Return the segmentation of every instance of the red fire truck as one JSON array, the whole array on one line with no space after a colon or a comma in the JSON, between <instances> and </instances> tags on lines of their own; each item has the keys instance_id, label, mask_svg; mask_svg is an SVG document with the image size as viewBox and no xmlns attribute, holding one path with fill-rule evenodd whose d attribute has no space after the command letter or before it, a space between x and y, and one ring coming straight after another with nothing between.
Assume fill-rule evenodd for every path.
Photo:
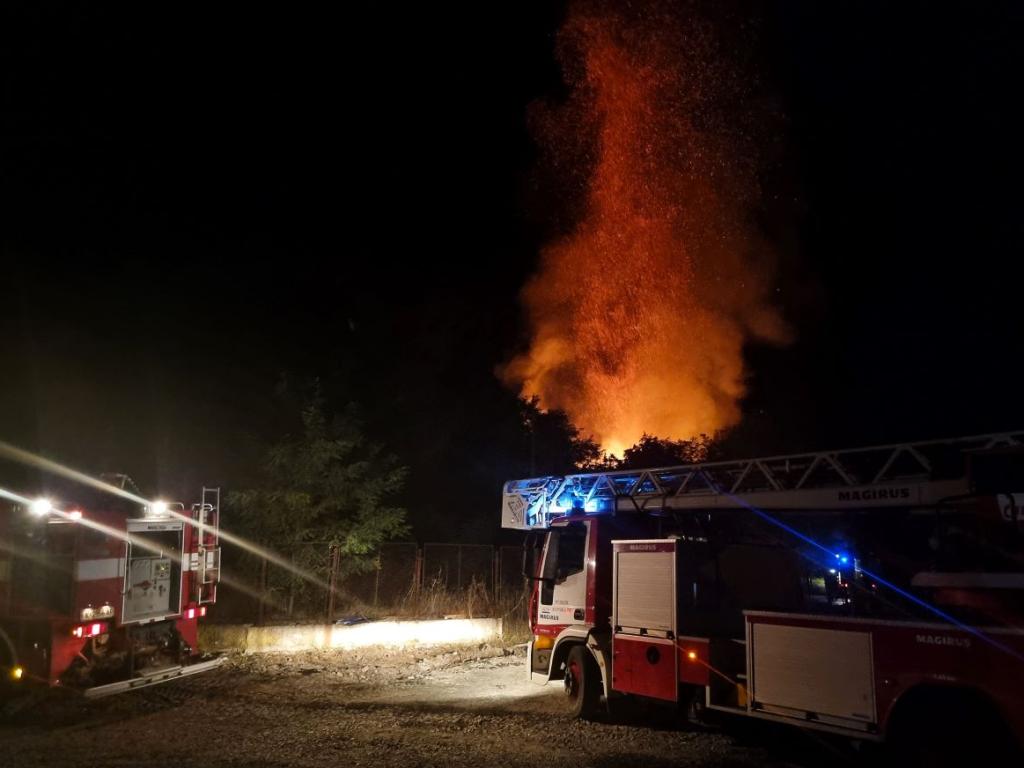
<instances>
[{"instance_id":1,"label":"red fire truck","mask_svg":"<svg viewBox=\"0 0 1024 768\"><path fill-rule=\"evenodd\" d=\"M570 709L582 718L598 715L631 698L671 702L698 719L723 713L929 750L950 759L968 749L966 735L986 739L986 749L1018 749L1024 734L1024 493L1024 432L948 440L654 469L587 473L507 482L503 494L503 527L529 531L526 550L535 564L523 570L534 583L530 608L533 637L528 654L529 675L538 682L562 681Z\"/></svg>"},{"instance_id":2,"label":"red fire truck","mask_svg":"<svg viewBox=\"0 0 1024 768\"><path fill-rule=\"evenodd\" d=\"M222 659L202 661L197 645L198 622L215 602L220 575L219 518L219 488L204 488L199 502L186 509L184 505L156 502L142 504L127 476L105 477L122 495L76 490L61 495L75 503L46 498L0 504L0 667L8 690L37 683L82 688L87 697L96 697L179 678L215 667Z\"/></svg>"}]
</instances>

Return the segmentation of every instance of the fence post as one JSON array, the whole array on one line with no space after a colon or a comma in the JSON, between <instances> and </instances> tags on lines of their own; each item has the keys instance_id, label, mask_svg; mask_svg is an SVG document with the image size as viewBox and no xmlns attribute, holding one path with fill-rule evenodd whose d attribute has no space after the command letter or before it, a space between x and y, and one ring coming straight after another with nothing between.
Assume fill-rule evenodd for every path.
<instances>
[{"instance_id":1,"label":"fence post","mask_svg":"<svg viewBox=\"0 0 1024 768\"><path fill-rule=\"evenodd\" d=\"M417 593L422 587L423 555L422 547L417 547L414 560L413 587Z\"/></svg>"},{"instance_id":2,"label":"fence post","mask_svg":"<svg viewBox=\"0 0 1024 768\"><path fill-rule=\"evenodd\" d=\"M264 622L264 608L267 586L267 561L264 557L261 561L260 576L260 587L258 607L257 625L262 626Z\"/></svg>"},{"instance_id":3,"label":"fence post","mask_svg":"<svg viewBox=\"0 0 1024 768\"><path fill-rule=\"evenodd\" d=\"M326 616L326 622L329 624L333 622L335 606L335 597L337 578L337 574L340 557L339 549L333 544L330 549L330 568L328 584L328 590Z\"/></svg>"},{"instance_id":4,"label":"fence post","mask_svg":"<svg viewBox=\"0 0 1024 768\"><path fill-rule=\"evenodd\" d=\"M380 580L382 565L380 555L378 555L377 566L375 574L374 591L373 605L376 607L378 605Z\"/></svg>"},{"instance_id":5,"label":"fence post","mask_svg":"<svg viewBox=\"0 0 1024 768\"><path fill-rule=\"evenodd\" d=\"M492 593L496 599L500 596L500 576L501 572L500 561L501 548L499 546L492 548Z\"/></svg>"},{"instance_id":6,"label":"fence post","mask_svg":"<svg viewBox=\"0 0 1024 768\"><path fill-rule=\"evenodd\" d=\"M289 621L293 615L295 594L295 555L293 551L291 557L292 571L289 575L289 591L287 611L287 614Z\"/></svg>"}]
</instances>

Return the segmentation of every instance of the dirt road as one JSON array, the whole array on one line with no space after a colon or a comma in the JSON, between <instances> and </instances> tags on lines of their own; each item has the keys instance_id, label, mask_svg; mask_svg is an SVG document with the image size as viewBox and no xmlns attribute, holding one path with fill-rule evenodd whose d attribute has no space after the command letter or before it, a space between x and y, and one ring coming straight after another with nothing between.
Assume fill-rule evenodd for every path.
<instances>
[{"instance_id":1,"label":"dirt road","mask_svg":"<svg viewBox=\"0 0 1024 768\"><path fill-rule=\"evenodd\" d=\"M434 651L429 654L401 652L366 654L330 652L295 655L237 656L215 671L180 681L88 703L69 695L52 695L0 726L0 764L17 768L21 766L337 766L458 766L514 768L518 766L720 766L809 765L822 756L773 738L743 744L724 732L574 721L562 711L558 686L537 687L524 679L522 660L493 647Z\"/></svg>"}]
</instances>

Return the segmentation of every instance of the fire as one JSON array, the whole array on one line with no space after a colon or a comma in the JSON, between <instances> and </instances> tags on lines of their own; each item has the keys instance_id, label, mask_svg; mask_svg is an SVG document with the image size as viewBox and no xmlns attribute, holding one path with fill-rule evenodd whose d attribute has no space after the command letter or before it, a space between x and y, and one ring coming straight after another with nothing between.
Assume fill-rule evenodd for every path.
<instances>
[{"instance_id":1,"label":"fire","mask_svg":"<svg viewBox=\"0 0 1024 768\"><path fill-rule=\"evenodd\" d=\"M756 156L744 130L742 78L715 54L716 41L706 25L691 19L685 24L655 3L639 12L606 9L595 13L576 5L560 33L560 58L571 93L567 103L541 113L540 138L559 168L566 164L558 155L587 142L589 161L581 215L570 233L543 248L540 269L524 288L523 297L532 336L528 350L501 368L502 378L525 396L538 396L542 407L562 409L609 452L619 454L646 433L679 440L716 432L737 424L746 385L743 346L752 340L783 342L787 331L771 299L772 254L759 239L752 218L758 196Z\"/></svg>"}]
</instances>

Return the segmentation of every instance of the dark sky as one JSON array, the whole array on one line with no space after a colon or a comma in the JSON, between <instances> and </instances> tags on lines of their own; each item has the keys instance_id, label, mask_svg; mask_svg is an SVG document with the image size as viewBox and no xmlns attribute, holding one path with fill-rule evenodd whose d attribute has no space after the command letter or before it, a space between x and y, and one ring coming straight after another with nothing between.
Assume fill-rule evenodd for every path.
<instances>
[{"instance_id":1,"label":"dark sky","mask_svg":"<svg viewBox=\"0 0 1024 768\"><path fill-rule=\"evenodd\" d=\"M0 437L94 471L119 468L153 489L233 481L252 458L252 445L273 431L272 391L280 372L321 376L333 393L360 400L372 432L411 465L410 507L458 508L478 517L480 536L497 522L498 481L523 470L519 447L500 444L510 400L492 369L524 340L517 293L558 219L525 122L528 104L560 92L553 38L564 10L557 3L478 3L472 11L434 4L317 11L163 7L5 7L0 33L3 79L0 160ZM1021 427L1024 417L1018 391L1024 364L1019 284L1022 244L1021 9L1016 5L806 2L740 4L724 23L752 23L759 31L760 88L785 117L774 162L764 175L764 229L781 254L780 300L797 338L788 349L750 349L751 392L732 444L742 453L831 447Z\"/></svg>"}]
</instances>

